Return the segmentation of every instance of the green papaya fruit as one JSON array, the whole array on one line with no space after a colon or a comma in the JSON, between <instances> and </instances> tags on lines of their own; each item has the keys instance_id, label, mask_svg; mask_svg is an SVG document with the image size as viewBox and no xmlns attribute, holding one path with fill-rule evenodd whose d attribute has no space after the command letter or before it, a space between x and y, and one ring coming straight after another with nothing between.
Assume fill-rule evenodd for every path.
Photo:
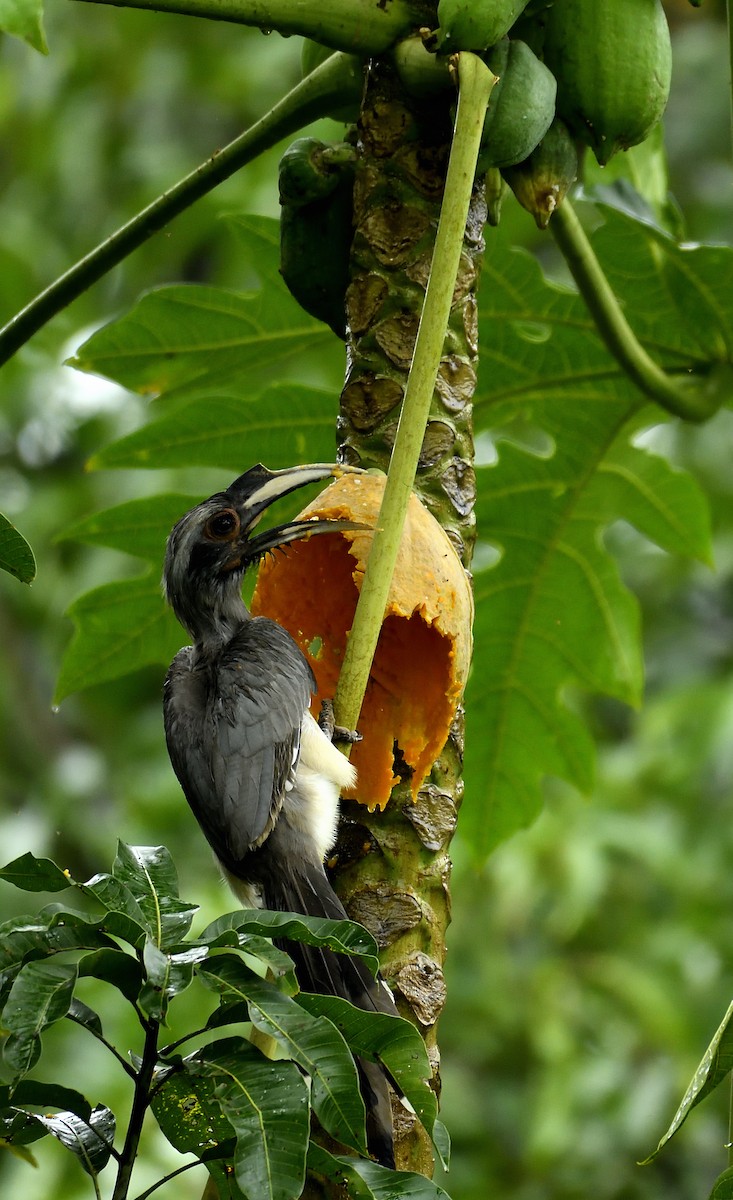
<instances>
[{"instance_id":1,"label":"green papaya fruit","mask_svg":"<svg viewBox=\"0 0 733 1200\"><path fill-rule=\"evenodd\" d=\"M540 229L546 228L552 215L578 176L578 157L575 145L565 124L556 117L547 133L525 161L501 172L520 204L531 213Z\"/></svg>"},{"instance_id":2,"label":"green papaya fruit","mask_svg":"<svg viewBox=\"0 0 733 1200\"><path fill-rule=\"evenodd\" d=\"M353 59L354 67L354 77L356 84L353 94L344 97L345 104L336 106L328 115L333 119L348 124L354 124L358 118L363 90L360 83L363 78L363 62L356 56L349 56ZM307 76L333 54L335 50L305 37L301 53L301 67L303 79Z\"/></svg>"},{"instance_id":3,"label":"green papaya fruit","mask_svg":"<svg viewBox=\"0 0 733 1200\"><path fill-rule=\"evenodd\" d=\"M669 31L661 0L562 0L557 0L545 17L544 59L558 80L558 111L573 135L592 148L600 164L604 166L618 149L626 149L643 141L662 115L668 99L671 77L671 49Z\"/></svg>"},{"instance_id":4,"label":"green papaya fruit","mask_svg":"<svg viewBox=\"0 0 733 1200\"><path fill-rule=\"evenodd\" d=\"M306 312L329 325L338 336L344 339L346 334L345 295L349 280L349 257L353 231L353 199L354 169L352 152L351 160L344 158L331 173L329 190L305 202L281 201L280 234L280 271L286 285L295 299ZM309 168L305 156L292 155L285 167L287 178L283 195L291 195L294 183ZM281 189L283 182L283 172L281 163ZM298 139L305 143L313 139Z\"/></svg>"},{"instance_id":5,"label":"green papaya fruit","mask_svg":"<svg viewBox=\"0 0 733 1200\"><path fill-rule=\"evenodd\" d=\"M463 51L482 51L495 44L507 33L527 4L529 0L438 0L438 44L441 50L448 52Z\"/></svg>"},{"instance_id":6,"label":"green papaya fruit","mask_svg":"<svg viewBox=\"0 0 733 1200\"><path fill-rule=\"evenodd\" d=\"M529 155L547 131L555 114L556 83L552 74L523 41L504 39L482 56L491 71L497 76L499 81L492 90L485 118L478 164L479 172L484 173L491 167L506 167L522 161Z\"/></svg>"},{"instance_id":7,"label":"green papaya fruit","mask_svg":"<svg viewBox=\"0 0 733 1200\"><path fill-rule=\"evenodd\" d=\"M280 203L298 207L328 195L337 187L343 176L344 168L352 169L355 158L355 149L346 143L330 145L309 137L297 138L286 150L279 163L279 191Z\"/></svg>"}]
</instances>

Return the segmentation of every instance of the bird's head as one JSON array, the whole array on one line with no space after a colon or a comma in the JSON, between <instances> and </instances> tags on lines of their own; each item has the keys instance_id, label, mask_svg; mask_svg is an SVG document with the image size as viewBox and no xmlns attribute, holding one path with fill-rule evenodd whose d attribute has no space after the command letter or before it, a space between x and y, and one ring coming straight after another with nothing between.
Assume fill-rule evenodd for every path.
<instances>
[{"instance_id":1,"label":"bird's head","mask_svg":"<svg viewBox=\"0 0 733 1200\"><path fill-rule=\"evenodd\" d=\"M226 629L246 615L240 592L243 573L267 553L303 537L344 529L363 528L352 522L328 520L292 521L257 534L253 531L266 509L276 500L307 484L359 470L332 464L312 464L274 471L258 463L236 479L226 490L216 493L190 510L177 522L168 538L163 575L163 591L179 620L196 640L213 633L225 635Z\"/></svg>"}]
</instances>

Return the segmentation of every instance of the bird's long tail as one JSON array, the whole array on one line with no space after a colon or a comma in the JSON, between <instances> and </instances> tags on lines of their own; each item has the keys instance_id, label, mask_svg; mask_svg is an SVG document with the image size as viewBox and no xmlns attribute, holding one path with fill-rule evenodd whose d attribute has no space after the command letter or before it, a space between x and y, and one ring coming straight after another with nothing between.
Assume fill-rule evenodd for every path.
<instances>
[{"instance_id":1,"label":"bird's long tail","mask_svg":"<svg viewBox=\"0 0 733 1200\"><path fill-rule=\"evenodd\" d=\"M297 978L302 989L320 994L340 996L363 1010L398 1014L391 993L379 979L375 980L361 959L290 940L285 947L295 964ZM346 911L330 885L323 869L302 861L292 864L264 887L263 902L266 908L340 920L347 919ZM389 1089L385 1072L375 1063L357 1056L356 1061L366 1113L367 1144L370 1152L382 1165L394 1168L393 1127Z\"/></svg>"}]
</instances>

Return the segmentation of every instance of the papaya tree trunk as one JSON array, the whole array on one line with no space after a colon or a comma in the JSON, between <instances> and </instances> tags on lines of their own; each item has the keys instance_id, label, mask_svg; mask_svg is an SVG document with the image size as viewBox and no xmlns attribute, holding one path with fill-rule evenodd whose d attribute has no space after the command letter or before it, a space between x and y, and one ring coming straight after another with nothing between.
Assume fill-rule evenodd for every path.
<instances>
[{"instance_id":1,"label":"papaya tree trunk","mask_svg":"<svg viewBox=\"0 0 733 1200\"><path fill-rule=\"evenodd\" d=\"M452 123L448 105L412 104L387 64L381 59L370 67L358 129L354 232L346 307L349 330L346 379L341 398L339 430L340 454L345 462L387 470L428 279L449 154ZM413 804L399 747L395 744L395 775L403 774L384 813L372 813L354 801L346 802L334 882L350 914L373 931L383 953L383 971L401 1010L423 1032L434 1071L434 1088L440 1090L436 1025L445 1001L443 970L446 930L450 912L448 851L462 794L463 718L459 712L444 749ZM447 336L421 455L416 490L446 531L465 567L469 567L474 539L473 508L475 485L471 402L476 380L477 334L476 289L486 213L483 188L473 194ZM417 1121L399 1104L395 1112L397 1165L431 1176L433 1167L432 1151Z\"/></svg>"}]
</instances>

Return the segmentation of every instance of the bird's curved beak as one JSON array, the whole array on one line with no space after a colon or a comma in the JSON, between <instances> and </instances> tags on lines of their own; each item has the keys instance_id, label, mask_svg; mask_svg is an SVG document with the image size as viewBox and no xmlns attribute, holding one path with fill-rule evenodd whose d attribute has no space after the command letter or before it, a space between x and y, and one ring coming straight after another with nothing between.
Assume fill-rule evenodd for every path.
<instances>
[{"instance_id":1,"label":"bird's curved beak","mask_svg":"<svg viewBox=\"0 0 733 1200\"><path fill-rule=\"evenodd\" d=\"M310 483L340 477L345 474L364 474L360 468L330 464L309 464L273 471L258 463L234 481L227 490L241 517L243 531L247 536L242 559L252 562L268 552L293 541L319 533L364 529L364 525L348 521L320 519L309 521L290 521L252 537L248 536L265 511L273 502Z\"/></svg>"}]
</instances>

